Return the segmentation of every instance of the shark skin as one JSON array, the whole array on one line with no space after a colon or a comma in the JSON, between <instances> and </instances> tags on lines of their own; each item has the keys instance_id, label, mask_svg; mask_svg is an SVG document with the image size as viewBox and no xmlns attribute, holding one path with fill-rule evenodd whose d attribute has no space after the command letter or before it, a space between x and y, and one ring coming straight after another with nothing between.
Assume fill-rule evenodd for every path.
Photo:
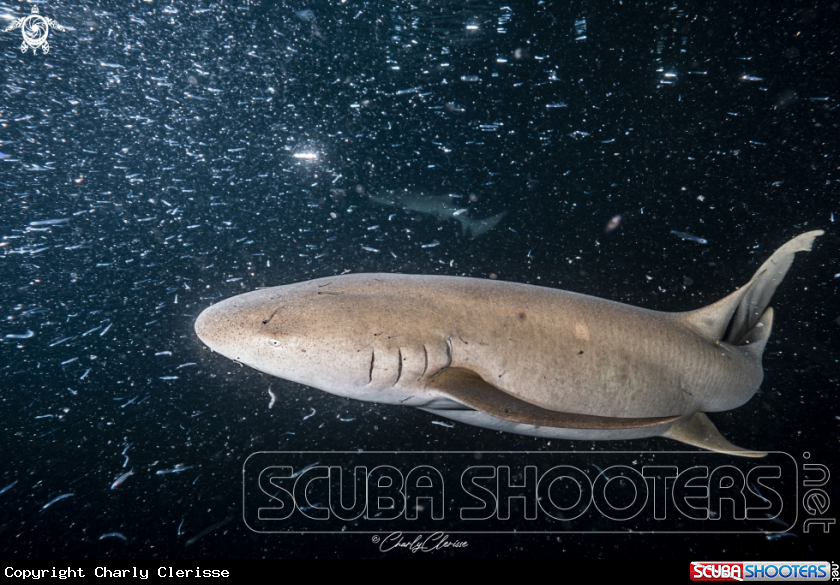
<instances>
[{"instance_id":1,"label":"shark skin","mask_svg":"<svg viewBox=\"0 0 840 585\"><path fill-rule=\"evenodd\" d=\"M211 350L265 373L341 396L384 404L413 406L465 424L539 437L580 440L616 440L662 436L702 448L735 455L759 457L766 453L739 448L725 439L704 413L731 410L744 404L755 394L763 379L762 354L772 328L773 310L768 304L791 265L796 252L809 250L822 231L811 231L789 241L766 260L747 284L713 305L683 313L658 312L572 292L523 284L459 277L389 274L347 274L259 290L227 299L205 309L194 322L197 335Z\"/></svg>"},{"instance_id":2,"label":"shark skin","mask_svg":"<svg viewBox=\"0 0 840 585\"><path fill-rule=\"evenodd\" d=\"M370 200L383 205L392 206L433 216L443 220L450 219L460 221L463 235L469 234L471 238L476 238L486 233L495 227L505 216L507 212L502 212L496 215L483 219L473 219L468 216L466 208L458 208L450 196L429 196L410 192L396 193L391 192L387 197L369 196Z\"/></svg>"}]
</instances>

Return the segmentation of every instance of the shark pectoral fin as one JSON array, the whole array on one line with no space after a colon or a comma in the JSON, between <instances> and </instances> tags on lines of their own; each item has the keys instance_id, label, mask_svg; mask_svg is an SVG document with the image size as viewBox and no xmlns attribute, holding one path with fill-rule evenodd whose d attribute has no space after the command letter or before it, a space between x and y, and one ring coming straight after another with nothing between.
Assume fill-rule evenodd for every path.
<instances>
[{"instance_id":1,"label":"shark pectoral fin","mask_svg":"<svg viewBox=\"0 0 840 585\"><path fill-rule=\"evenodd\" d=\"M520 423L537 426L580 429L603 429L618 430L654 426L674 421L680 416L641 418L621 418L558 412L542 408L519 399L506 393L485 381L477 374L467 369L450 367L443 370L431 378L426 389L435 390L460 403L494 417Z\"/></svg>"},{"instance_id":2,"label":"shark pectoral fin","mask_svg":"<svg viewBox=\"0 0 840 585\"><path fill-rule=\"evenodd\" d=\"M690 416L684 417L669 428L662 436L695 446L716 452L748 457L764 457L768 453L743 449L734 445L724 438L709 418L703 412L698 412Z\"/></svg>"}]
</instances>

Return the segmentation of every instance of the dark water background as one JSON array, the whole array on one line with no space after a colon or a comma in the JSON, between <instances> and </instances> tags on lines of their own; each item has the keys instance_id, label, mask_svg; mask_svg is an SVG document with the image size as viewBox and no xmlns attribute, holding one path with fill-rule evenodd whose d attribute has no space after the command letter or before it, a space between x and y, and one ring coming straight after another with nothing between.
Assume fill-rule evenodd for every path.
<instances>
[{"instance_id":1,"label":"dark water background","mask_svg":"<svg viewBox=\"0 0 840 585\"><path fill-rule=\"evenodd\" d=\"M699 309L743 285L776 247L805 230L827 229L812 253L800 255L773 301L777 317L765 357L765 381L754 399L738 410L712 416L724 434L739 446L784 451L838 469L838 287L834 222L838 193L838 3L824 2L778 4L717 2L366 3L40 2L37 7L68 30L51 30L49 54L20 53L20 30L0 34L0 244L0 488L18 482L0 496L0 554L7 557L93 556L324 557L378 554L365 535L261 535L241 523L242 464L252 452L277 450L662 450L676 447L664 439L609 443L551 442L458 425L446 429L421 411L349 401L262 375L207 351L192 332L195 316L213 302L242 292L350 271L461 274L557 287L664 311ZM803 533L800 522L793 536L769 540L759 535L474 535L459 556L658 557L797 559L829 556L828 535ZM501 225L478 239L464 238L457 224L378 205L365 196L399 189L459 197L473 218L508 211ZM2 28L29 12L33 4L0 2ZM706 246L669 235L672 229L707 238ZM185 548L185 541L228 517L233 519ZM112 491L113 480L133 467L134 475ZM620 228L605 235L604 226L619 214ZM182 473L156 474L177 465L194 467ZM45 503L66 492L75 494L43 510ZM270 383L279 403L267 410ZM31 222L65 218L65 223L43 226ZM99 537L116 530L128 540ZM837 500L836 480L824 489Z\"/></svg>"}]
</instances>

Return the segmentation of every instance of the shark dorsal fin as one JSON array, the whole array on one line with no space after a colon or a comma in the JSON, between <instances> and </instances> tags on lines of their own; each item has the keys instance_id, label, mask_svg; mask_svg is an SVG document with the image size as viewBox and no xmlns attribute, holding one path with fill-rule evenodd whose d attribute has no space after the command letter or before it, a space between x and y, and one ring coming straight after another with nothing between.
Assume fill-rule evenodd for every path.
<instances>
[{"instance_id":1,"label":"shark dorsal fin","mask_svg":"<svg viewBox=\"0 0 840 585\"><path fill-rule=\"evenodd\" d=\"M435 390L460 403L495 417L520 423L538 426L581 429L602 429L619 430L655 426L677 420L679 416L640 418L619 418L559 412L542 408L519 399L506 393L485 381L477 374L468 369L448 367L432 377L426 388Z\"/></svg>"}]
</instances>

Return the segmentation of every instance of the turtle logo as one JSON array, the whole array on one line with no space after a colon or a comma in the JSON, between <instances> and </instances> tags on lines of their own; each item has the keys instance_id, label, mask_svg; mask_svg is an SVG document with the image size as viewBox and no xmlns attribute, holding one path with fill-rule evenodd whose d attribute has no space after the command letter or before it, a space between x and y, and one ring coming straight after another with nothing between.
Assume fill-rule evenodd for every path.
<instances>
[{"instance_id":1,"label":"turtle logo","mask_svg":"<svg viewBox=\"0 0 840 585\"><path fill-rule=\"evenodd\" d=\"M35 55L40 48L43 54L47 54L50 49L47 39L49 34L50 26L60 31L65 31L65 29L53 19L39 15L38 6L33 6L30 15L16 20L3 31L7 32L18 28L22 29L23 42L20 47L22 52L25 54L30 47Z\"/></svg>"}]
</instances>

